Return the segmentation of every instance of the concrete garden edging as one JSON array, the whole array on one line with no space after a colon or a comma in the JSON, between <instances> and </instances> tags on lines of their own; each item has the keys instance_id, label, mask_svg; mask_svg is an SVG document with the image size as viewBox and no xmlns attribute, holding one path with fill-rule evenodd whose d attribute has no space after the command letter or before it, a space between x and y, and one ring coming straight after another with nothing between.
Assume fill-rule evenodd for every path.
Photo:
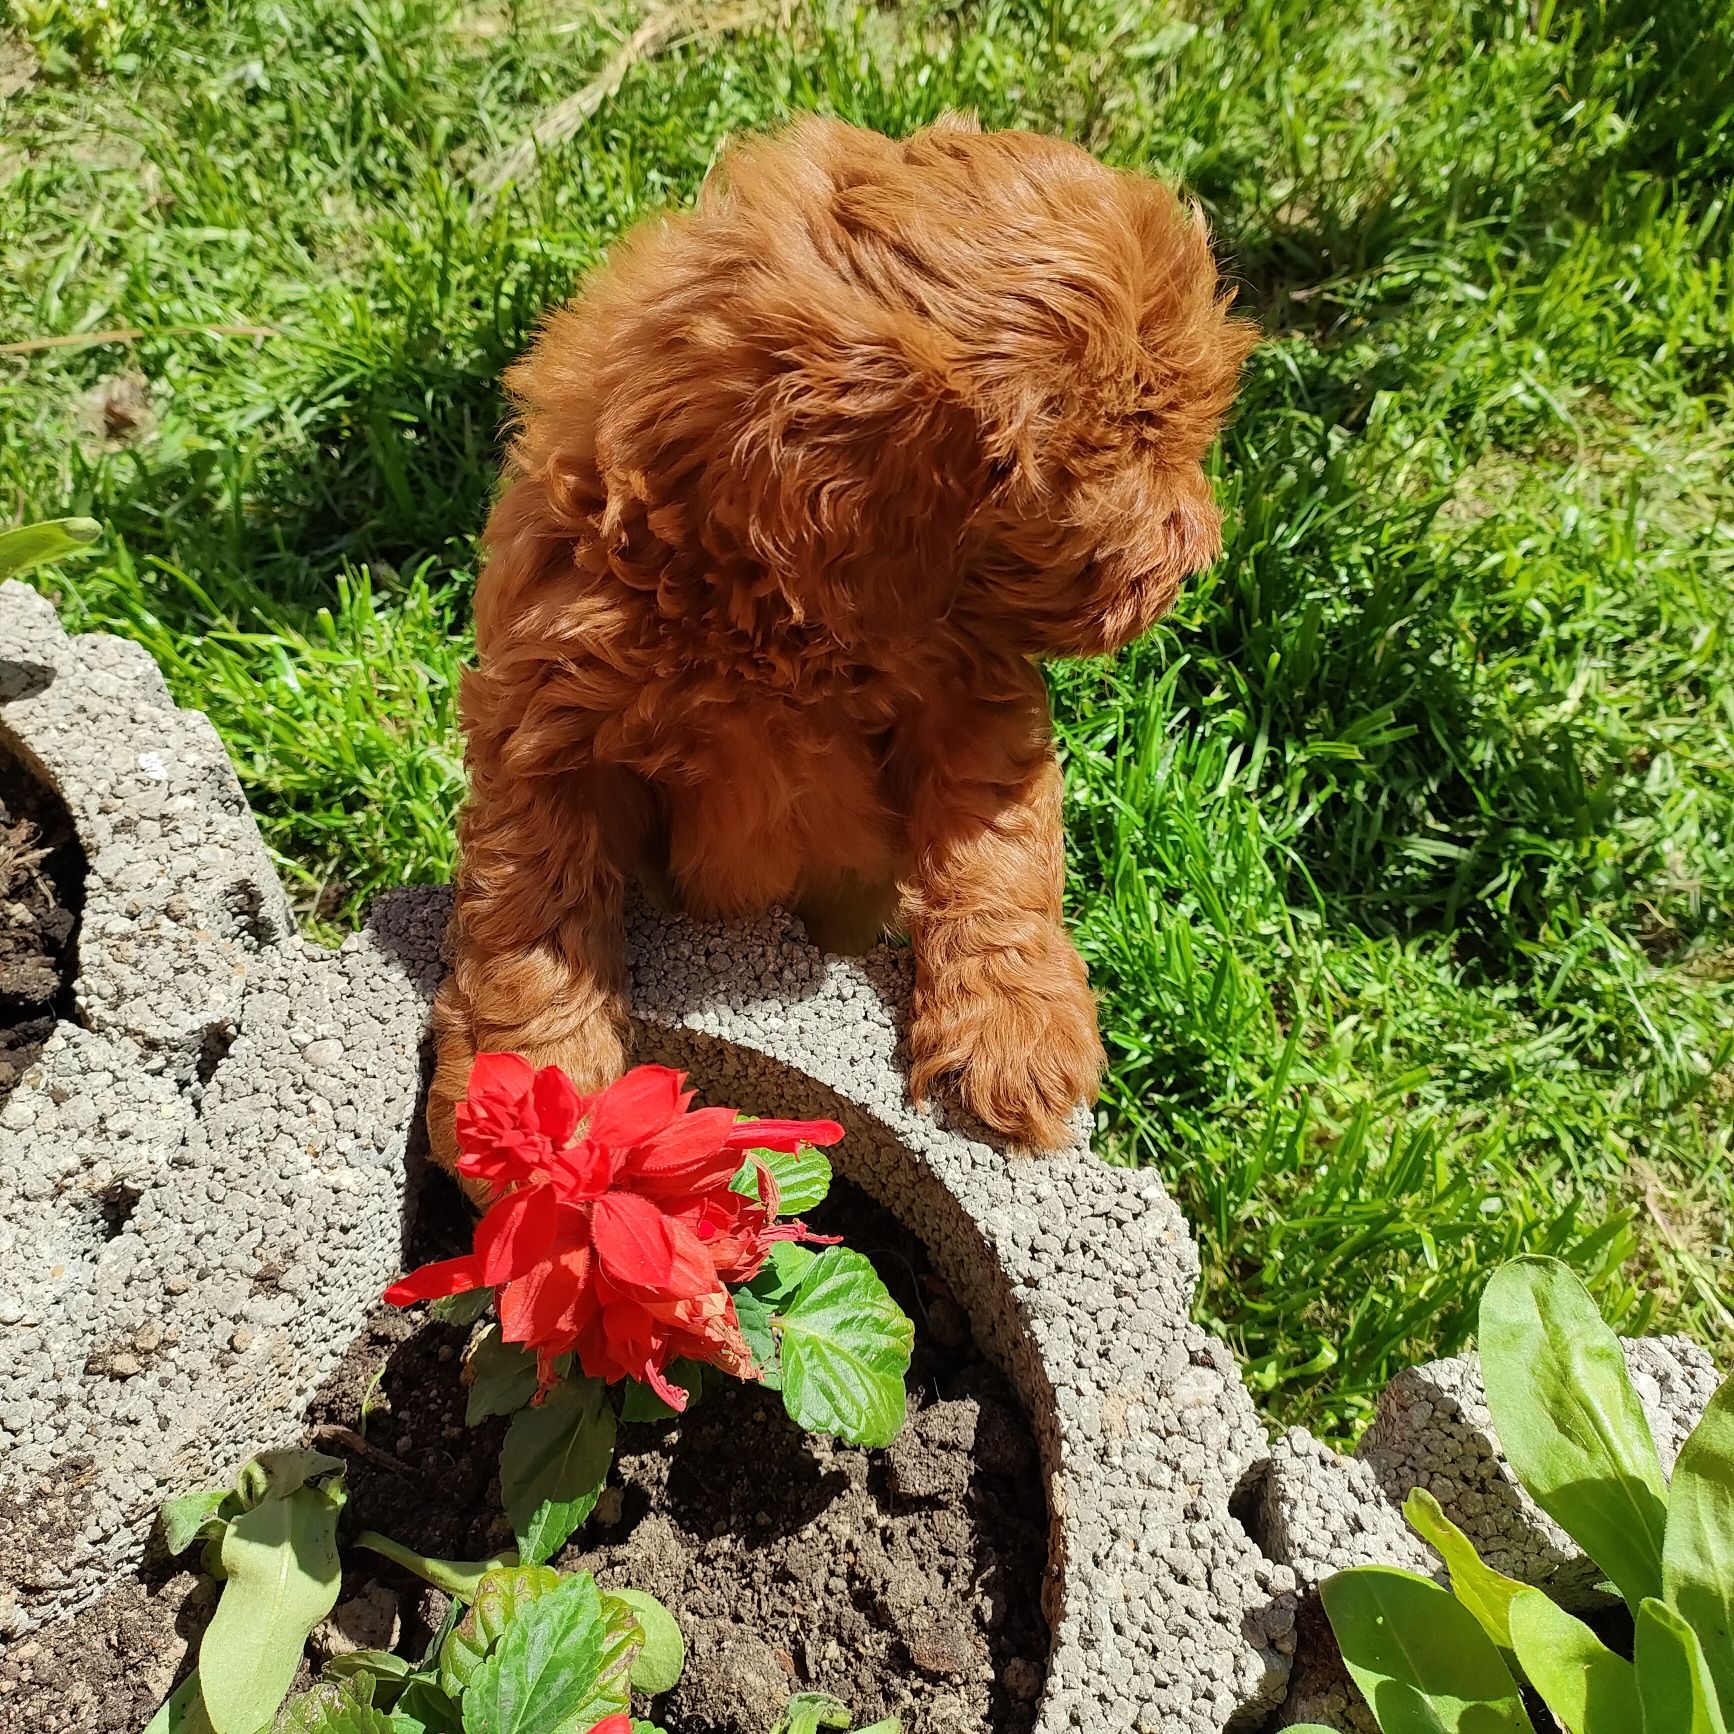
<instances>
[{"instance_id":1,"label":"concrete garden edging","mask_svg":"<svg viewBox=\"0 0 1734 1734\"><path fill-rule=\"evenodd\" d=\"M66 801L88 860L75 1021L64 1023L0 1114L3 1364L0 1374L0 1560L5 1626L15 1635L68 1620L139 1562L161 1498L227 1476L251 1450L289 1441L303 1408L400 1265L407 1160L447 897L434 890L385 898L367 929L334 954L300 941L229 764L206 718L176 709L148 656L122 640L67 637L36 593L14 583L0 588L0 740ZM641 917L633 968L643 1054L684 1064L705 1091L748 1110L837 1115L849 1129L839 1166L919 1232L1028 1405L1045 1461L1052 1532L1046 1600L1055 1639L1039 1727L1213 1731L1256 1724L1282 1698L1290 1643L1289 1573L1261 1555L1228 1507L1265 1461L1266 1437L1226 1348L1189 1322L1197 1256L1178 1212L1152 1174L1106 1168L1082 1149L1048 1159L1007 1158L975 1130L909 1108L895 1049L909 986L906 958L886 948L859 962L821 957L785 919L715 930Z\"/></svg>"},{"instance_id":2,"label":"concrete garden edging","mask_svg":"<svg viewBox=\"0 0 1734 1734\"><path fill-rule=\"evenodd\" d=\"M0 585L0 749L20 758L68 807L87 861L73 1021L64 1021L0 1112L0 1631L19 1634L77 1612L138 1561L157 1505L293 1434L308 1395L339 1358L400 1261L407 1136L419 1089L423 1027L438 968L437 943L401 899L384 901L366 930L333 954L296 938L286 900L222 745L205 716L176 709L153 660L134 644L107 636L67 637L47 602L18 582Z\"/></svg>"}]
</instances>

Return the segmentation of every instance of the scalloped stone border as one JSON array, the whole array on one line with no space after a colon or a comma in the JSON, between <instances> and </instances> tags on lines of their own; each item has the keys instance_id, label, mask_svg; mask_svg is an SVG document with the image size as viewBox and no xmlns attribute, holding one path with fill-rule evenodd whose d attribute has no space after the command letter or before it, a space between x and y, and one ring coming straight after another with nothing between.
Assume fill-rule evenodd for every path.
<instances>
[{"instance_id":1,"label":"scalloped stone border","mask_svg":"<svg viewBox=\"0 0 1734 1734\"><path fill-rule=\"evenodd\" d=\"M397 894L336 954L300 942L228 761L206 718L176 709L148 655L115 638L67 638L36 593L14 583L0 589L0 733L67 801L89 861L75 1023L64 1024L0 1115L0 1429L0 1630L27 1631L77 1613L138 1561L155 1507L166 1494L226 1474L251 1450L284 1441L400 1261L406 1164L447 897L438 891ZM642 1054L684 1065L707 1093L751 1110L834 1115L849 1128L840 1166L920 1234L1029 1408L1042 1450L1052 1528L1046 1604L1054 1639L1039 1728L1210 1734L1255 1725L1282 1699L1293 1641L1292 1574L1264 1559L1230 1509L1268 1460L1266 1436L1225 1346L1189 1322L1198 1261L1183 1220L1153 1174L1108 1168L1082 1149L1046 1159L1009 1156L974 1125L908 1107L896 1045L910 990L906 957L884 947L860 962L822 957L787 919L707 929L641 915L632 969ZM95 1205L118 1185L135 1202L117 1234Z\"/></svg>"},{"instance_id":2,"label":"scalloped stone border","mask_svg":"<svg viewBox=\"0 0 1734 1734\"><path fill-rule=\"evenodd\" d=\"M425 1017L438 972L437 938L401 899L383 903L366 931L332 953L296 939L285 897L223 748L206 717L176 708L154 663L137 645L107 636L67 637L46 600L18 582L0 585L0 743L56 790L70 812L88 862L73 1019L62 1024L0 1112L0 1633L20 1634L84 1608L138 1561L160 1500L229 1472L252 1451L282 1442L400 1263L407 1135L418 1098Z\"/></svg>"}]
</instances>

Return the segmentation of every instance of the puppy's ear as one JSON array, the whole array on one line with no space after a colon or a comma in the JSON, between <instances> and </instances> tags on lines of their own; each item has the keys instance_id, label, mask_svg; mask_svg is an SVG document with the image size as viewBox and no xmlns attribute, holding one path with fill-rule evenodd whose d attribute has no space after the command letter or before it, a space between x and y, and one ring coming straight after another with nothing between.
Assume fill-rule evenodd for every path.
<instances>
[{"instance_id":1,"label":"puppy's ear","mask_svg":"<svg viewBox=\"0 0 1734 1734\"><path fill-rule=\"evenodd\" d=\"M986 466L974 416L956 388L951 369L925 322L876 307L850 311L814 306L788 325L771 370L734 445L731 464L738 531L772 576L797 618L822 623L846 643L931 623L946 611L960 581L967 525L984 485Z\"/></svg>"}]
</instances>

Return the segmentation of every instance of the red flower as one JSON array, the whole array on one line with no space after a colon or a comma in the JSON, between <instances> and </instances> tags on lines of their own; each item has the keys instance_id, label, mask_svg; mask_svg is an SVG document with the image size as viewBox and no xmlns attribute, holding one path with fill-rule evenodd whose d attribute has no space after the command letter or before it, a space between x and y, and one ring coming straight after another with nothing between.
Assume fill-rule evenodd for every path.
<instances>
[{"instance_id":1,"label":"red flower","mask_svg":"<svg viewBox=\"0 0 1734 1734\"><path fill-rule=\"evenodd\" d=\"M801 1222L778 1223L776 1184L761 1163L759 1199L730 1190L747 1150L835 1144L843 1132L834 1121L743 1121L729 1108L691 1109L682 1074L661 1066L640 1066L594 1096L581 1097L558 1068L534 1070L516 1054L477 1055L466 1100L456 1110L460 1173L490 1183L497 1197L476 1227L473 1252L417 1271L386 1290L386 1301L400 1305L486 1287L498 1288L501 1336L535 1351L545 1386L559 1357L574 1352L585 1374L609 1381L641 1379L678 1411L687 1395L666 1378L666 1368L679 1358L707 1362L739 1377L754 1376L755 1366L726 1286L756 1276L775 1241L813 1238Z\"/></svg>"}]
</instances>

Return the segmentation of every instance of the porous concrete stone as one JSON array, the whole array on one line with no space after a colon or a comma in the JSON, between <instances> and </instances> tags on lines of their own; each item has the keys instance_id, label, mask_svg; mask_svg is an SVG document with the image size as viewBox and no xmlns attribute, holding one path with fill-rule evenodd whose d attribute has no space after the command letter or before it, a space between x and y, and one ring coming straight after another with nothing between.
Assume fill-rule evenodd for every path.
<instances>
[{"instance_id":1,"label":"porous concrete stone","mask_svg":"<svg viewBox=\"0 0 1734 1734\"><path fill-rule=\"evenodd\" d=\"M1276 1440L1260 1494L1260 1537L1268 1553L1292 1568L1299 1597L1310 1597L1330 1574L1361 1565L1386 1563L1430 1575L1440 1572L1440 1561L1406 1524L1399 1504L1388 1497L1369 1465L1343 1457L1299 1427Z\"/></svg>"},{"instance_id":2,"label":"porous concrete stone","mask_svg":"<svg viewBox=\"0 0 1734 1734\"><path fill-rule=\"evenodd\" d=\"M1355 1453L1389 1501L1399 1505L1416 1485L1427 1488L1493 1569L1548 1591L1567 1608L1580 1609L1606 1600L1594 1592L1602 1574L1558 1525L1542 1513L1518 1483L1497 1444L1477 1357L1466 1355L1432 1362L1397 1375L1383 1393L1373 1422ZM1622 1344L1634 1385L1648 1415L1664 1470L1670 1473L1678 1451L1718 1386L1718 1375L1707 1351L1683 1338L1631 1339Z\"/></svg>"},{"instance_id":3,"label":"porous concrete stone","mask_svg":"<svg viewBox=\"0 0 1734 1734\"><path fill-rule=\"evenodd\" d=\"M302 1410L400 1264L407 1135L416 1109L426 1011L437 976L437 935L402 901L382 903L366 930L333 954L302 942L231 767L206 718L176 709L150 657L119 639L66 637L46 602L17 583L0 586L0 745L58 792L72 816L88 865L78 949L76 1008L0 1111L0 1632L21 1633L84 1608L138 1560L161 1499L227 1477L252 1451L292 1439Z\"/></svg>"},{"instance_id":4,"label":"porous concrete stone","mask_svg":"<svg viewBox=\"0 0 1734 1734\"><path fill-rule=\"evenodd\" d=\"M1007 1371L1029 1410L1041 1449L1053 1522L1046 1601L1054 1640L1037 1728L1186 1733L1257 1727L1282 1698L1293 1644L1293 1573L1263 1557L1229 1507L1266 1462L1267 1439L1228 1349L1189 1320L1199 1266L1181 1215L1153 1173L1111 1168L1080 1147L1048 1157L1009 1156L960 1112L917 1113L909 1104L897 1042L912 988L909 954L883 946L858 962L819 955L785 917L706 929L642 913L634 928L630 974L641 1058L683 1067L708 1097L756 1113L837 1118L848 1134L834 1153L840 1169L919 1231L944 1278L968 1309L978 1338Z\"/></svg>"},{"instance_id":5,"label":"porous concrete stone","mask_svg":"<svg viewBox=\"0 0 1734 1734\"><path fill-rule=\"evenodd\" d=\"M1315 1591L1332 1572L1368 1564L1391 1565L1450 1581L1441 1561L1405 1524L1401 1504L1416 1486L1427 1488L1494 1570L1545 1590L1569 1609L1606 1605L1595 1587L1603 1574L1521 1488L1497 1444L1477 1358L1473 1353L1430 1363L1398 1374L1383 1393L1373 1422L1352 1458L1341 1457L1300 1429L1276 1441L1260 1499L1259 1535L1270 1556L1291 1566L1296 1582L1297 1665L1278 1724L1314 1723L1350 1734L1378 1734L1374 1719L1344 1669ZM1706 1351L1683 1338L1625 1340L1621 1345L1667 1472L1717 1386L1718 1375Z\"/></svg>"},{"instance_id":6,"label":"porous concrete stone","mask_svg":"<svg viewBox=\"0 0 1734 1734\"><path fill-rule=\"evenodd\" d=\"M1350 1734L1378 1734L1377 1726L1342 1665L1316 1592L1325 1577L1361 1564L1393 1564L1428 1575L1443 1576L1438 1559L1408 1528L1398 1507L1387 1498L1370 1468L1334 1451L1298 1427L1276 1440L1260 1495L1258 1534L1268 1554L1293 1569L1297 1592L1295 1669L1278 1724L1314 1723Z\"/></svg>"}]
</instances>

